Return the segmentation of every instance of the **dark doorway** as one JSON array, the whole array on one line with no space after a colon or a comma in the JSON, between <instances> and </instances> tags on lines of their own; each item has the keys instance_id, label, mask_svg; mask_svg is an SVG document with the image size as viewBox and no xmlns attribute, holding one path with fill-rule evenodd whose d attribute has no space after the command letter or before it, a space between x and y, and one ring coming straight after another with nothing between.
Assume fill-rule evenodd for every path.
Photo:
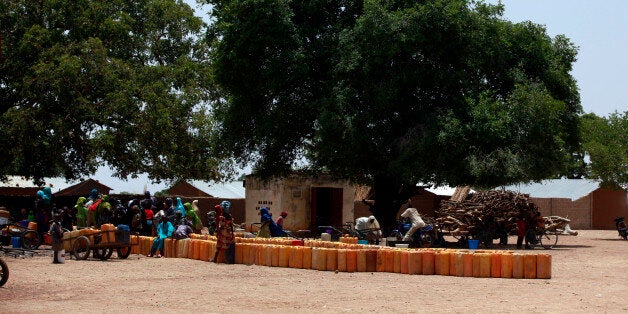
<instances>
[{"instance_id":1,"label":"dark doorway","mask_svg":"<svg viewBox=\"0 0 628 314\"><path fill-rule=\"evenodd\" d=\"M330 188L318 187L316 188L312 188L311 213L311 220L314 224L314 228L327 225L334 226L338 226L342 225L342 215L343 193L343 188Z\"/></svg>"}]
</instances>

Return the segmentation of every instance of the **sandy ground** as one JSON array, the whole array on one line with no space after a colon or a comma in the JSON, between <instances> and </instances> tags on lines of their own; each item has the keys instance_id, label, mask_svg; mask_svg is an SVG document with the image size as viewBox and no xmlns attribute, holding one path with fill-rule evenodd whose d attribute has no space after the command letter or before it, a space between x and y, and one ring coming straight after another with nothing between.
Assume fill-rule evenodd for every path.
<instances>
[{"instance_id":1,"label":"sandy ground","mask_svg":"<svg viewBox=\"0 0 628 314\"><path fill-rule=\"evenodd\" d=\"M628 311L628 241L621 240L615 231L590 231L580 231L579 236L561 236L557 247L551 250L534 249L552 255L552 279L533 279L470 278L447 276L408 275L389 273L350 273L256 266L215 264L191 259L152 258L132 254L127 260L114 258L104 261L90 259L86 261L66 260L66 264L51 264L50 250L42 250L34 257L18 258L3 256L10 269L10 279L0 290L0 313L66 312L115 313L123 312L266 313L335 313L489 312L520 312L582 313L601 312L616 313ZM511 237L508 242L514 242L517 238Z\"/></svg>"}]
</instances>

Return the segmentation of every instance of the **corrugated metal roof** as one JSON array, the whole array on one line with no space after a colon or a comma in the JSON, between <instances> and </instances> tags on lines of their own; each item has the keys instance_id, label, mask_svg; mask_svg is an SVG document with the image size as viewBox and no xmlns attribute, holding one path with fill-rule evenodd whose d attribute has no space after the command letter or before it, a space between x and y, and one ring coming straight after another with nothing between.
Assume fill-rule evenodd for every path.
<instances>
[{"instance_id":1,"label":"corrugated metal roof","mask_svg":"<svg viewBox=\"0 0 628 314\"><path fill-rule=\"evenodd\" d=\"M45 183L43 186L39 187L34 184L32 179L28 179L22 176L7 176L7 181L0 181L0 187L28 188L42 188L47 186L51 188L52 192L55 193L61 190L71 186L77 182L72 183L68 182L63 178L44 178Z\"/></svg>"},{"instance_id":2,"label":"corrugated metal roof","mask_svg":"<svg viewBox=\"0 0 628 314\"><path fill-rule=\"evenodd\" d=\"M202 191L215 197L220 198L231 198L229 199L245 198L245 190L244 186L243 181L236 181L224 183L218 183L195 180L187 181L187 182Z\"/></svg>"},{"instance_id":3,"label":"corrugated metal roof","mask_svg":"<svg viewBox=\"0 0 628 314\"><path fill-rule=\"evenodd\" d=\"M437 186L433 186L429 188L425 188L425 190L440 196L453 196L456 190L456 187L445 186L435 187ZM471 189L469 193L475 193L475 190Z\"/></svg>"},{"instance_id":4,"label":"corrugated metal roof","mask_svg":"<svg viewBox=\"0 0 628 314\"><path fill-rule=\"evenodd\" d=\"M539 183L521 184L505 186L504 189L524 194L528 194L532 197L543 198L568 198L572 200L576 200L588 195L599 188L599 182L591 180L579 179L555 179L551 180L545 180ZM500 190L503 188L498 188L495 190Z\"/></svg>"}]
</instances>

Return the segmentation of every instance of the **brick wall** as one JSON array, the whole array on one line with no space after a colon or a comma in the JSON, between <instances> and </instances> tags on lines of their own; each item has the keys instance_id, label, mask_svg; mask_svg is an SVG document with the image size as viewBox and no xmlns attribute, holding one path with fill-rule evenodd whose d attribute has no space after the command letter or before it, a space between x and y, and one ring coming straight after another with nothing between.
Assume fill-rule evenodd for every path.
<instances>
[{"instance_id":1,"label":"brick wall","mask_svg":"<svg viewBox=\"0 0 628 314\"><path fill-rule=\"evenodd\" d=\"M592 229L591 220L591 197L590 195L574 201L566 198L536 198L532 197L531 199L540 209L542 216L558 216L565 217L571 220L570 227L575 230L580 229Z\"/></svg>"}]
</instances>

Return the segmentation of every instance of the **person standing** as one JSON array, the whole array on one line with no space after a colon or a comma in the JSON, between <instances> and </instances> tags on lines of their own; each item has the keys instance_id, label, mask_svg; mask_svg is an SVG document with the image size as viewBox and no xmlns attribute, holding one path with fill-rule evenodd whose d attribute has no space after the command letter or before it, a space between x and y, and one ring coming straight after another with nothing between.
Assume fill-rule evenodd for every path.
<instances>
[{"instance_id":1,"label":"person standing","mask_svg":"<svg viewBox=\"0 0 628 314\"><path fill-rule=\"evenodd\" d=\"M184 205L186 214L186 218L190 220L195 233L199 233L200 234L202 227L202 225L200 219L197 214L197 213L189 202L186 202Z\"/></svg>"},{"instance_id":2,"label":"person standing","mask_svg":"<svg viewBox=\"0 0 628 314\"><path fill-rule=\"evenodd\" d=\"M172 198L166 198L165 200L164 209L165 215L174 225L175 206L174 207Z\"/></svg>"},{"instance_id":3,"label":"person standing","mask_svg":"<svg viewBox=\"0 0 628 314\"><path fill-rule=\"evenodd\" d=\"M182 217L185 218L186 216L186 211L184 206L180 197L177 197L176 200L175 215L176 213L176 212L180 212Z\"/></svg>"},{"instance_id":4,"label":"person standing","mask_svg":"<svg viewBox=\"0 0 628 314\"><path fill-rule=\"evenodd\" d=\"M59 253L62 249L63 230L60 223L61 217L59 214L53 216L51 225L49 231L51 238L51 244L53 252L53 263L56 264L62 263L59 260Z\"/></svg>"},{"instance_id":5,"label":"person standing","mask_svg":"<svg viewBox=\"0 0 628 314\"><path fill-rule=\"evenodd\" d=\"M155 228L153 224L154 209L157 209L152 205L149 207L144 209L144 215L145 219L144 223L147 228L146 233L147 236L154 236L155 232Z\"/></svg>"},{"instance_id":6,"label":"person standing","mask_svg":"<svg viewBox=\"0 0 628 314\"><path fill-rule=\"evenodd\" d=\"M517 246L516 244L517 249L521 249L525 238L525 248L528 249L530 248L528 242L528 240L526 236L527 230L527 222L523 213L520 213L517 222Z\"/></svg>"},{"instance_id":7,"label":"person standing","mask_svg":"<svg viewBox=\"0 0 628 314\"><path fill-rule=\"evenodd\" d=\"M44 233L48 231L49 225L49 216L50 212L47 209L49 205L47 205L44 199L44 194L43 190L36 191L35 210L37 226L37 231L41 237L43 237ZM39 239L43 241L43 238Z\"/></svg>"},{"instance_id":8,"label":"person standing","mask_svg":"<svg viewBox=\"0 0 628 314\"><path fill-rule=\"evenodd\" d=\"M79 197L74 207L76 210L76 224L77 228L82 228L87 226L87 211L88 211L85 205L86 199L86 197Z\"/></svg>"},{"instance_id":9,"label":"person standing","mask_svg":"<svg viewBox=\"0 0 628 314\"><path fill-rule=\"evenodd\" d=\"M102 195L100 202L96 208L94 215L94 219L96 224L96 228L100 229L101 225L110 223L112 215L112 208L110 202L109 204L109 199L108 195Z\"/></svg>"},{"instance_id":10,"label":"person standing","mask_svg":"<svg viewBox=\"0 0 628 314\"><path fill-rule=\"evenodd\" d=\"M214 263L218 263L218 258L222 252L222 261L231 265L234 261L231 251L233 251L235 243L234 242L233 223L232 218L229 212L223 210L222 206L216 204L215 208L218 216L217 217L218 228L217 229L217 240L216 251L213 260Z\"/></svg>"}]
</instances>

